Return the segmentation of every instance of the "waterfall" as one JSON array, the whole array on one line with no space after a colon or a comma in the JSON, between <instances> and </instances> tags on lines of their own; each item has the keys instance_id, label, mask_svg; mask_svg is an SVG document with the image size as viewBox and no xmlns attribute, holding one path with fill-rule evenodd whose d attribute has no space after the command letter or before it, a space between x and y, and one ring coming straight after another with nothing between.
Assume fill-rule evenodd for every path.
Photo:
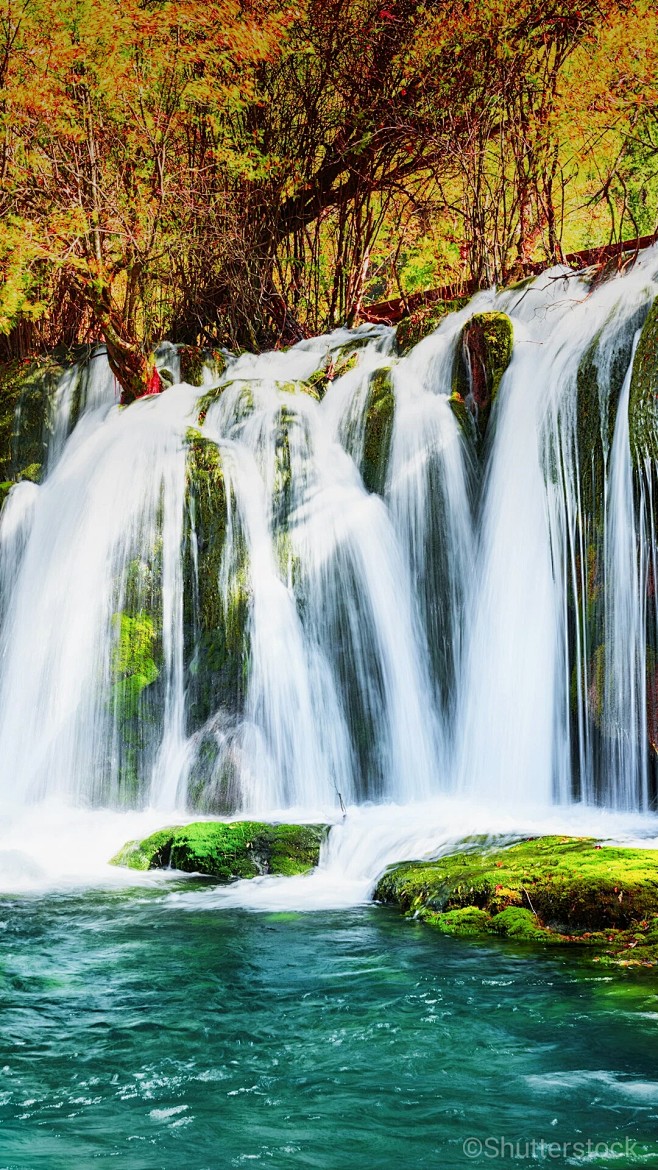
<instances>
[{"instance_id":1,"label":"waterfall","mask_svg":"<svg viewBox=\"0 0 658 1170\"><path fill-rule=\"evenodd\" d=\"M634 343L658 288L658 256L652 248L626 274L593 287L588 276L554 269L520 288L479 294L404 357L397 353L393 329L369 326L304 341L286 352L228 357L223 371L209 363L194 386L183 383L176 346L163 345L156 356L166 390L122 409L103 348L43 384L42 464L10 489L0 517L0 797L17 806L57 796L81 806L268 816L285 808L339 810L353 805L448 801L528 810L577 801L629 812L650 809L656 802L658 639L654 469L650 451L633 457L631 428ZM492 313L508 315L515 343L486 421L474 381L464 396L456 390L467 322ZM15 450L27 449L25 407L17 411Z\"/></svg>"}]
</instances>

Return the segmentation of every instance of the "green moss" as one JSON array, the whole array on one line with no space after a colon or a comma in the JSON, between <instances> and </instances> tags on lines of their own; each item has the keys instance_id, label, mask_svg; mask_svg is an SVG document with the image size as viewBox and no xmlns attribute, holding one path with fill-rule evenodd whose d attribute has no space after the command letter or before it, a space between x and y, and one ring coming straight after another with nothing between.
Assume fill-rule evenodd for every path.
<instances>
[{"instance_id":1,"label":"green moss","mask_svg":"<svg viewBox=\"0 0 658 1170\"><path fill-rule=\"evenodd\" d=\"M110 864L142 871L159 868L167 864L162 860L165 855L169 856L171 839L174 829L162 829L142 841L134 840L125 844L111 860Z\"/></svg>"},{"instance_id":2,"label":"green moss","mask_svg":"<svg viewBox=\"0 0 658 1170\"><path fill-rule=\"evenodd\" d=\"M458 936L471 936L496 935L518 940L545 943L564 941L562 937L540 926L534 914L529 910L516 906L510 906L494 915L481 908L467 906L438 913L429 910L422 915L423 920L443 933Z\"/></svg>"},{"instance_id":3,"label":"green moss","mask_svg":"<svg viewBox=\"0 0 658 1170\"><path fill-rule=\"evenodd\" d=\"M357 366L359 361L358 352L348 346L344 346L335 354L329 354L321 368L311 375L304 385L308 388L307 392L313 392L320 400L324 395L331 382L341 377Z\"/></svg>"},{"instance_id":4,"label":"green moss","mask_svg":"<svg viewBox=\"0 0 658 1170\"><path fill-rule=\"evenodd\" d=\"M300 394L306 394L318 402L321 400L322 394L318 386L307 379L307 381L291 381L279 382L276 384L278 390L284 393L295 395Z\"/></svg>"},{"instance_id":5,"label":"green moss","mask_svg":"<svg viewBox=\"0 0 658 1170\"><path fill-rule=\"evenodd\" d=\"M468 302L469 297L463 297L428 305L422 306L403 319L397 327L396 334L396 339L398 351L401 355L408 353L412 348L438 328L445 316L464 307Z\"/></svg>"},{"instance_id":6,"label":"green moss","mask_svg":"<svg viewBox=\"0 0 658 1170\"><path fill-rule=\"evenodd\" d=\"M480 935L488 932L491 919L489 914L484 910L470 906L452 910L442 913L427 912L423 919L443 933L458 936L467 936Z\"/></svg>"},{"instance_id":7,"label":"green moss","mask_svg":"<svg viewBox=\"0 0 658 1170\"><path fill-rule=\"evenodd\" d=\"M448 402L453 413L465 438L470 442L476 442L478 437L475 421L472 413L469 409L463 397L457 392L453 392L449 397Z\"/></svg>"},{"instance_id":8,"label":"green moss","mask_svg":"<svg viewBox=\"0 0 658 1170\"><path fill-rule=\"evenodd\" d=\"M383 493L385 486L394 420L395 404L390 367L381 367L372 374L369 387L369 395L365 422L362 475L365 486L371 492Z\"/></svg>"},{"instance_id":9,"label":"green moss","mask_svg":"<svg viewBox=\"0 0 658 1170\"><path fill-rule=\"evenodd\" d=\"M26 480L34 483L38 483L41 481L42 471L42 463L32 463L18 472L16 477L17 481L21 481Z\"/></svg>"},{"instance_id":10,"label":"green moss","mask_svg":"<svg viewBox=\"0 0 658 1170\"><path fill-rule=\"evenodd\" d=\"M630 439L632 457L635 466L641 466L647 458L653 461L658 460L658 411L656 403L658 396L658 299L656 299L650 310L641 334L634 358L630 390L629 413Z\"/></svg>"},{"instance_id":11,"label":"green moss","mask_svg":"<svg viewBox=\"0 0 658 1170\"><path fill-rule=\"evenodd\" d=\"M201 627L206 630L213 629L223 623L223 609L219 591L219 578L226 533L227 517L227 499L220 451L217 444L198 431L190 428L185 436L188 448L187 473L188 506L197 540L199 599L200 605Z\"/></svg>"},{"instance_id":12,"label":"green moss","mask_svg":"<svg viewBox=\"0 0 658 1170\"><path fill-rule=\"evenodd\" d=\"M2 507L12 487L17 483L23 481L29 481L37 484L41 482L42 468L42 464L32 464L16 473L14 478L0 483L0 508Z\"/></svg>"},{"instance_id":13,"label":"green moss","mask_svg":"<svg viewBox=\"0 0 658 1170\"><path fill-rule=\"evenodd\" d=\"M508 290L520 291L528 288L536 279L535 275L530 275L520 279L506 286Z\"/></svg>"},{"instance_id":14,"label":"green moss","mask_svg":"<svg viewBox=\"0 0 658 1170\"><path fill-rule=\"evenodd\" d=\"M642 961L658 961L658 855L657 851L597 845L592 839L545 837L498 849L469 850L429 862L410 862L393 867L379 881L375 896L440 927L444 915L469 909L485 913L490 921L474 916L464 918L474 930L477 925L486 933L496 933L515 938L549 942L580 943L607 949L610 955L619 955L642 944Z\"/></svg>"},{"instance_id":15,"label":"green moss","mask_svg":"<svg viewBox=\"0 0 658 1170\"><path fill-rule=\"evenodd\" d=\"M52 393L63 371L62 365L53 357L46 357L25 362L15 361L0 367L0 482L13 483L24 477L38 482L48 446Z\"/></svg>"},{"instance_id":16,"label":"green moss","mask_svg":"<svg viewBox=\"0 0 658 1170\"><path fill-rule=\"evenodd\" d=\"M593 515L604 498L604 444L603 439L599 379L596 357L599 340L598 336L584 353L578 367L576 383L577 397L577 426L576 437L582 506L585 515Z\"/></svg>"},{"instance_id":17,"label":"green moss","mask_svg":"<svg viewBox=\"0 0 658 1170\"><path fill-rule=\"evenodd\" d=\"M170 868L211 876L224 883L265 874L289 876L310 872L318 863L321 845L326 833L326 827L315 825L274 825L257 822L200 822L189 825L161 830L140 842L129 842L112 858L110 863L140 870Z\"/></svg>"},{"instance_id":18,"label":"green moss","mask_svg":"<svg viewBox=\"0 0 658 1170\"><path fill-rule=\"evenodd\" d=\"M199 387L203 384L204 370L209 367L212 371L213 377L220 378L226 368L226 360L221 351L185 345L178 345L177 350L180 364L181 380L191 385Z\"/></svg>"},{"instance_id":19,"label":"green moss","mask_svg":"<svg viewBox=\"0 0 658 1170\"><path fill-rule=\"evenodd\" d=\"M506 937L536 941L546 941L547 931L540 926L536 917L531 910L516 906L509 906L492 917L490 921L491 929L495 932Z\"/></svg>"},{"instance_id":20,"label":"green moss","mask_svg":"<svg viewBox=\"0 0 658 1170\"><path fill-rule=\"evenodd\" d=\"M246 685L245 672L248 656L247 630L250 599L248 566L245 549L238 532L233 533L234 564L229 566L226 582L223 565L230 501L227 496L220 451L216 444L195 429L187 432L188 455L187 468L188 528L185 546L185 637L190 731L198 730L220 705L233 712L238 709Z\"/></svg>"},{"instance_id":21,"label":"green moss","mask_svg":"<svg viewBox=\"0 0 658 1170\"><path fill-rule=\"evenodd\" d=\"M453 374L453 391L466 400L473 396L479 413L488 412L496 397L503 376L510 362L513 350L513 326L509 317L504 313L492 311L474 314L464 326L461 337L461 346L457 349Z\"/></svg>"},{"instance_id":22,"label":"green moss","mask_svg":"<svg viewBox=\"0 0 658 1170\"><path fill-rule=\"evenodd\" d=\"M158 633L154 617L145 611L134 616L124 612L115 614L113 620L115 631L115 642L112 654L111 671L113 681L112 698L117 717L122 721L135 717L138 713L140 697L145 688L154 683L160 674L156 659L158 652Z\"/></svg>"},{"instance_id":23,"label":"green moss","mask_svg":"<svg viewBox=\"0 0 658 1170\"><path fill-rule=\"evenodd\" d=\"M253 413L254 405L253 387L251 381L244 379L235 379L211 388L199 399L197 417L199 425L203 424L207 415L209 408L234 386L239 385L240 389L234 415L239 422Z\"/></svg>"},{"instance_id":24,"label":"green moss","mask_svg":"<svg viewBox=\"0 0 658 1170\"><path fill-rule=\"evenodd\" d=\"M599 520L602 509L604 493L604 455L612 446L618 402L631 358L634 335L645 319L646 310L642 308L621 327L612 325L598 332L583 354L579 363L576 381L577 408L576 439L583 511Z\"/></svg>"},{"instance_id":25,"label":"green moss","mask_svg":"<svg viewBox=\"0 0 658 1170\"><path fill-rule=\"evenodd\" d=\"M343 353L341 349L337 355L328 354L321 367L305 380L282 382L277 385L281 391L292 394L305 394L317 401L321 401L331 382L347 373L357 365L359 360L358 352L354 351Z\"/></svg>"},{"instance_id":26,"label":"green moss","mask_svg":"<svg viewBox=\"0 0 658 1170\"><path fill-rule=\"evenodd\" d=\"M132 805L140 805L148 789L154 756L162 739L164 695L162 624L162 536L156 532L151 544L121 567L113 580L114 612L112 619L112 642L108 665L106 701L114 726L113 749L108 763L113 788L104 798Z\"/></svg>"}]
</instances>

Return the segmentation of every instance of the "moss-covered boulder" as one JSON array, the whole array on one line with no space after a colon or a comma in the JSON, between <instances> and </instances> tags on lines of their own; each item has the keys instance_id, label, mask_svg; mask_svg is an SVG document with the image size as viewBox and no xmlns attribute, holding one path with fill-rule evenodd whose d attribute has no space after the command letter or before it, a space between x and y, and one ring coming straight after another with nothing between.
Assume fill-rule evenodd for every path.
<instances>
[{"instance_id":1,"label":"moss-covered boulder","mask_svg":"<svg viewBox=\"0 0 658 1170\"><path fill-rule=\"evenodd\" d=\"M288 876L308 873L318 864L321 846L327 831L326 826L278 824L245 821L241 822L201 822L160 830L144 840L129 842L112 858L110 864L141 870L164 869L168 868L211 876L224 883L266 874Z\"/></svg>"},{"instance_id":2,"label":"moss-covered boulder","mask_svg":"<svg viewBox=\"0 0 658 1170\"><path fill-rule=\"evenodd\" d=\"M477 430L482 438L485 432L490 410L496 398L500 383L511 359L513 348L513 324L505 313L491 311L473 315L463 327L460 344L456 350L452 385L453 395L458 395L468 406L475 419Z\"/></svg>"},{"instance_id":3,"label":"moss-covered boulder","mask_svg":"<svg viewBox=\"0 0 658 1170\"><path fill-rule=\"evenodd\" d=\"M365 421L363 450L362 477L366 488L371 492L383 493L385 487L394 421L395 405L391 368L387 366L375 370L370 379Z\"/></svg>"},{"instance_id":4,"label":"moss-covered boulder","mask_svg":"<svg viewBox=\"0 0 658 1170\"><path fill-rule=\"evenodd\" d=\"M653 303L643 327L634 358L630 390L629 413L630 439L632 457L635 466L641 466L647 458L653 461L658 460L658 297Z\"/></svg>"},{"instance_id":5,"label":"moss-covered boulder","mask_svg":"<svg viewBox=\"0 0 658 1170\"><path fill-rule=\"evenodd\" d=\"M495 934L517 939L553 943L583 943L615 961L653 963L658 961L658 851L607 846L586 838L544 837L501 848L491 848L471 843L462 851L431 862L409 862L392 867L379 882L374 896L428 922L444 933L478 935Z\"/></svg>"},{"instance_id":6,"label":"moss-covered boulder","mask_svg":"<svg viewBox=\"0 0 658 1170\"><path fill-rule=\"evenodd\" d=\"M427 305L423 305L414 310L399 323L396 332L396 339L398 351L401 355L405 355L424 338L430 335L438 328L445 316L464 307L468 302L469 297L463 297Z\"/></svg>"}]
</instances>

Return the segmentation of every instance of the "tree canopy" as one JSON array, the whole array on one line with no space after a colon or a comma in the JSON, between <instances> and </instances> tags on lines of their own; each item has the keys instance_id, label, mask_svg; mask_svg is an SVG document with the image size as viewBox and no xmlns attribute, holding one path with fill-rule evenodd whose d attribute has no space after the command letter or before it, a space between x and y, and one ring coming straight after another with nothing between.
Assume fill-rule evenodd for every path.
<instances>
[{"instance_id":1,"label":"tree canopy","mask_svg":"<svg viewBox=\"0 0 658 1170\"><path fill-rule=\"evenodd\" d=\"M448 277L486 283L521 274L529 260L560 260L565 234L586 244L620 237L627 228L654 230L658 202L655 172L658 154L657 17L646 0L585 0L581 3L481 0L305 0L295 5L269 0L2 0L0 23L0 327L6 354L103 338L127 399L140 393L153 375L149 350L162 337L191 344L255 347L287 343L309 332L356 318L365 298L432 281L439 261Z\"/></svg>"}]
</instances>

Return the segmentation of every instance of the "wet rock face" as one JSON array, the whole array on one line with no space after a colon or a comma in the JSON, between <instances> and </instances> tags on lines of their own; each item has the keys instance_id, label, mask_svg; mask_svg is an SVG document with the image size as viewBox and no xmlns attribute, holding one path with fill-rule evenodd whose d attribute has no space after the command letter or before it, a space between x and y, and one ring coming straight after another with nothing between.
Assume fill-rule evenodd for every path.
<instances>
[{"instance_id":1,"label":"wet rock face","mask_svg":"<svg viewBox=\"0 0 658 1170\"><path fill-rule=\"evenodd\" d=\"M364 484L368 491L383 494L385 486L393 428L395 408L395 401L390 367L383 367L375 371L371 379L368 405L365 423L364 444L362 472Z\"/></svg>"},{"instance_id":2,"label":"wet rock face","mask_svg":"<svg viewBox=\"0 0 658 1170\"><path fill-rule=\"evenodd\" d=\"M647 459L654 461L658 458L658 299L655 299L642 330L634 358L630 389L629 418L631 453L634 465L642 466Z\"/></svg>"},{"instance_id":3,"label":"wet rock face","mask_svg":"<svg viewBox=\"0 0 658 1170\"><path fill-rule=\"evenodd\" d=\"M0 368L0 506L12 485L21 480L40 481L48 447L49 427L51 420L51 397L64 368L53 357L29 362L14 361Z\"/></svg>"},{"instance_id":4,"label":"wet rock face","mask_svg":"<svg viewBox=\"0 0 658 1170\"><path fill-rule=\"evenodd\" d=\"M246 635L249 598L246 565L229 574L226 590L222 590L220 582L229 513L229 504L219 448L197 430L189 429L187 436L187 535L185 545L185 629L189 732L197 731L216 710L219 701L239 709L245 689Z\"/></svg>"},{"instance_id":5,"label":"wet rock face","mask_svg":"<svg viewBox=\"0 0 658 1170\"><path fill-rule=\"evenodd\" d=\"M293 876L310 872L318 863L322 843L328 828L322 825L277 825L247 821L243 822L200 822L178 827L162 829L143 840L128 842L111 860L110 864L139 870L172 869L211 876L223 883L264 875Z\"/></svg>"},{"instance_id":6,"label":"wet rock face","mask_svg":"<svg viewBox=\"0 0 658 1170\"><path fill-rule=\"evenodd\" d=\"M461 346L457 351L453 376L453 393L465 402L475 419L479 436L483 437L491 408L495 400L503 376L511 359L513 347L513 327L510 318L499 312L487 312L474 315L464 326L461 339Z\"/></svg>"}]
</instances>

